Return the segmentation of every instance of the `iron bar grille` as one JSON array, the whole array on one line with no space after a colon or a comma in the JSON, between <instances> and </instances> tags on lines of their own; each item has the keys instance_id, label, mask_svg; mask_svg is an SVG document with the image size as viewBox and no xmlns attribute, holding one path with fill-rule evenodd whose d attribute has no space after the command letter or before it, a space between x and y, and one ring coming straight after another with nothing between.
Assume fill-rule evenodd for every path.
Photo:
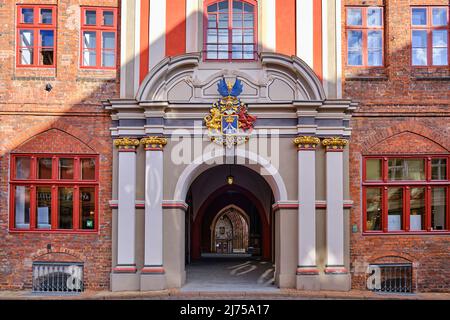
<instances>
[{"instance_id":1,"label":"iron bar grille","mask_svg":"<svg viewBox=\"0 0 450 320\"><path fill-rule=\"evenodd\" d=\"M371 267L378 267L380 270L380 285L371 290L378 292L391 293L413 293L412 276L412 264L378 264L376 265L371 265Z\"/></svg>"},{"instance_id":2,"label":"iron bar grille","mask_svg":"<svg viewBox=\"0 0 450 320\"><path fill-rule=\"evenodd\" d=\"M70 294L84 292L84 284L83 277L84 267L82 263L52 262L34 262L32 266L33 270L33 278L32 291L36 293L65 293Z\"/></svg>"}]
</instances>

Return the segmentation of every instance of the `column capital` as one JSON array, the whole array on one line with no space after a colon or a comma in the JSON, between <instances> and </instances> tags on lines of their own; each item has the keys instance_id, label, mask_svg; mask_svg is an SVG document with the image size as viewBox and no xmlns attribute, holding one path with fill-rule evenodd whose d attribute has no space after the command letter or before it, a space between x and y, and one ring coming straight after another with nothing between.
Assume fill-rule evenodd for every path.
<instances>
[{"instance_id":1,"label":"column capital","mask_svg":"<svg viewBox=\"0 0 450 320\"><path fill-rule=\"evenodd\" d=\"M162 151L164 147L167 143L167 139L163 137L154 136L150 136L145 138L141 139L141 144L144 145L146 151Z\"/></svg>"},{"instance_id":2,"label":"column capital","mask_svg":"<svg viewBox=\"0 0 450 320\"><path fill-rule=\"evenodd\" d=\"M322 145L326 147L326 151L329 151L342 152L347 144L348 144L348 141L349 140L338 137L334 137L330 138L327 138L322 141Z\"/></svg>"},{"instance_id":3,"label":"column capital","mask_svg":"<svg viewBox=\"0 0 450 320\"><path fill-rule=\"evenodd\" d=\"M119 147L119 151L130 152L134 152L139 145L139 140L137 139L125 137L123 138L119 138L114 140L114 144L118 149Z\"/></svg>"},{"instance_id":4,"label":"column capital","mask_svg":"<svg viewBox=\"0 0 450 320\"><path fill-rule=\"evenodd\" d=\"M320 142L320 139L316 137L312 136L298 136L300 137L296 137L293 141L293 143L297 146L298 150L315 150L318 144L319 146Z\"/></svg>"}]
</instances>

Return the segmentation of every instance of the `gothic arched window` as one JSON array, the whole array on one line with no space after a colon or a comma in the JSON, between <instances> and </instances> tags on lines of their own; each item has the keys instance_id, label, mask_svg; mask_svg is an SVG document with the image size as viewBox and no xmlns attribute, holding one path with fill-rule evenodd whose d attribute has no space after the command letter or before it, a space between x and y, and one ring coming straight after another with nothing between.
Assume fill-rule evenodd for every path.
<instances>
[{"instance_id":1,"label":"gothic arched window","mask_svg":"<svg viewBox=\"0 0 450 320\"><path fill-rule=\"evenodd\" d=\"M256 55L257 47L256 35L257 27L257 3L253 0L236 1L230 0L224 0L220 1L214 0L206 0L204 10L204 49L206 60L254 60Z\"/></svg>"}]
</instances>

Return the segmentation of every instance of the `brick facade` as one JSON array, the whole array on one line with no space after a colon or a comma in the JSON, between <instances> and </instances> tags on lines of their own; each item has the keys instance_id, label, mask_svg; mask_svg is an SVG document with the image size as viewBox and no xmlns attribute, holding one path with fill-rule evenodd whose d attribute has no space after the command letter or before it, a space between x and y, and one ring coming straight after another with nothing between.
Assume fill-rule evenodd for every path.
<instances>
[{"instance_id":1,"label":"brick facade","mask_svg":"<svg viewBox=\"0 0 450 320\"><path fill-rule=\"evenodd\" d=\"M111 119L101 106L101 100L119 96L119 76L115 70L109 71L80 69L80 6L105 6L118 7L118 0L105 0L101 1L71 0L52 1L46 0L16 1L29 4L58 4L56 47L56 68L16 68L16 2L12 1L0 1L0 8L0 164L0 240L2 244L0 252L0 289L26 289L31 287L31 267L33 261L61 261L84 262L85 270L85 284L87 289L108 289L111 266L111 210L108 202L111 197L112 157L112 144L109 130ZM99 233L89 234L8 232L9 218L9 173L11 152L88 153L100 155L99 182ZM47 83L51 84L53 88L50 92L44 90Z\"/></svg>"},{"instance_id":2,"label":"brick facade","mask_svg":"<svg viewBox=\"0 0 450 320\"><path fill-rule=\"evenodd\" d=\"M371 154L419 154L423 153L448 154L449 150L450 122L449 104L450 98L450 71L448 66L435 68L411 67L410 20L410 5L448 5L448 0L426 1L409 1L399 0L377 1L361 1L347 0L343 5L385 5L385 66L380 68L366 68L346 67L346 40L343 41L344 76L343 83L344 97L360 102L359 107L352 119L353 132L350 147L350 172L351 194L354 204L351 214L351 225L358 228L356 233L352 233L351 240L352 284L354 288L364 289L366 285L366 268L369 263L388 262L411 262L414 268L413 281L417 291L448 291L450 287L450 238L446 235L374 235L366 236L362 235L362 197L361 182L362 156ZM345 9L343 11L343 30L345 30Z\"/></svg>"}]
</instances>

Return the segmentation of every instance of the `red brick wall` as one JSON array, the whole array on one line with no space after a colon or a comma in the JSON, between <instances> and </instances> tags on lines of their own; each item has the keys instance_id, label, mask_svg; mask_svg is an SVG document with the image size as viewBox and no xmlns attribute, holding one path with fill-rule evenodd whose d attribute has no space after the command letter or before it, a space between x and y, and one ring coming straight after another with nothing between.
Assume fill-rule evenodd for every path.
<instances>
[{"instance_id":1,"label":"red brick wall","mask_svg":"<svg viewBox=\"0 0 450 320\"><path fill-rule=\"evenodd\" d=\"M118 97L119 87L119 76L117 71L83 70L79 69L80 27L80 5L105 6L118 7L119 0L52 0L27 0L16 3L58 4L57 25L57 47L56 68L50 69L16 68L15 38L16 1L1 1L0 6L0 183L0 289L22 289L31 287L31 266L33 261L51 260L66 261L80 261L85 263L85 282L87 289L108 289L111 266L111 210L107 202L111 197L112 144L109 130L111 119L101 106L101 100ZM8 232L9 219L8 188L10 155L11 151L30 152L66 152L95 153L100 155L99 223L99 232L94 234L19 233ZM48 82L54 87L50 93L44 90Z\"/></svg>"},{"instance_id":2,"label":"red brick wall","mask_svg":"<svg viewBox=\"0 0 450 320\"><path fill-rule=\"evenodd\" d=\"M396 236L390 235L362 236L362 217L361 180L362 156L366 154L394 154L437 153L448 154L450 147L450 106L450 71L448 67L436 68L413 68L410 64L410 5L449 5L447 0L422 1L408 0L367 1L347 0L344 5L385 4L385 66L381 68L364 68L346 67L346 40L344 31L343 40L343 95L360 103L352 121L353 132L350 147L350 186L354 207L351 212L351 225L358 226L358 232L351 234L351 258L353 278L352 283L354 288L364 289L366 280L365 269L369 263L411 261L414 268L414 281L417 291L450 291L450 235L408 235ZM345 16L343 11L343 30L345 30Z\"/></svg>"}]
</instances>

